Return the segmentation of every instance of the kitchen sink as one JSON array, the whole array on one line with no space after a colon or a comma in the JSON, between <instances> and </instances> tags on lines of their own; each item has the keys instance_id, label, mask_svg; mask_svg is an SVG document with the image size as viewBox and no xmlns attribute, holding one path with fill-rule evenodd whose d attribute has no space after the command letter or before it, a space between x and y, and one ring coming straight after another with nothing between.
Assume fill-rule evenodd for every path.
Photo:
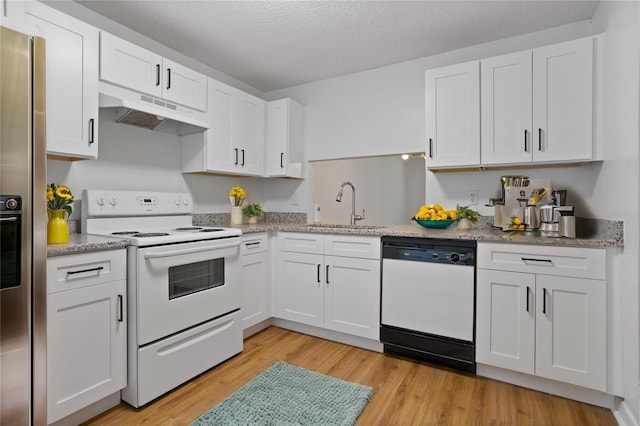
<instances>
[{"instance_id":1,"label":"kitchen sink","mask_svg":"<svg viewBox=\"0 0 640 426\"><path fill-rule=\"evenodd\" d=\"M303 226L311 228L339 229L364 229L362 230L371 229L376 229L385 228L385 225L363 225L359 224L355 225L343 224L335 224L325 223L317 224L311 223L303 225Z\"/></svg>"}]
</instances>

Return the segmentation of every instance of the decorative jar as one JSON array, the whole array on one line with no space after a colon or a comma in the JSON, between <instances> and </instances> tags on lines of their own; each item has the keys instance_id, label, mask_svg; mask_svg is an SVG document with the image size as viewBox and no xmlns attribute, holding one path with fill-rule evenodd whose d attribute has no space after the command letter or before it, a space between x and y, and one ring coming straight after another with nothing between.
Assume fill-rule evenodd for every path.
<instances>
[{"instance_id":1,"label":"decorative jar","mask_svg":"<svg viewBox=\"0 0 640 426\"><path fill-rule=\"evenodd\" d=\"M231 225L242 225L242 219L243 215L242 214L242 207L240 206L232 206L231 209Z\"/></svg>"},{"instance_id":2,"label":"decorative jar","mask_svg":"<svg viewBox=\"0 0 640 426\"><path fill-rule=\"evenodd\" d=\"M47 243L50 244L69 243L69 231L67 223L65 219L66 210L62 209L63 210L48 210L48 214L49 220L47 224Z\"/></svg>"}]
</instances>

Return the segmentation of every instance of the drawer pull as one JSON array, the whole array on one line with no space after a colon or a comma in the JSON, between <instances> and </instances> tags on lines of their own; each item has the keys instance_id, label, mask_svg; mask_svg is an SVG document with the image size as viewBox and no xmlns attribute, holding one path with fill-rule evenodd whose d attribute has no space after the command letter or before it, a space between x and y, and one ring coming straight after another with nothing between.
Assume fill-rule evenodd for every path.
<instances>
[{"instance_id":1,"label":"drawer pull","mask_svg":"<svg viewBox=\"0 0 640 426\"><path fill-rule=\"evenodd\" d=\"M123 295L119 295L121 294L117 295L118 300L119 310L118 322L123 322L124 315L123 312Z\"/></svg>"},{"instance_id":2,"label":"drawer pull","mask_svg":"<svg viewBox=\"0 0 640 426\"><path fill-rule=\"evenodd\" d=\"M521 257L522 261L527 262L527 261L538 262L552 263L552 260L548 259L543 259L529 258Z\"/></svg>"},{"instance_id":3,"label":"drawer pull","mask_svg":"<svg viewBox=\"0 0 640 426\"><path fill-rule=\"evenodd\" d=\"M104 267L100 266L100 267L91 268L82 270L72 271L67 271L67 275L71 275L83 273L92 272L98 272L104 270Z\"/></svg>"},{"instance_id":4,"label":"drawer pull","mask_svg":"<svg viewBox=\"0 0 640 426\"><path fill-rule=\"evenodd\" d=\"M529 312L530 292L530 287L528 286L526 286L526 311Z\"/></svg>"},{"instance_id":5,"label":"drawer pull","mask_svg":"<svg viewBox=\"0 0 640 426\"><path fill-rule=\"evenodd\" d=\"M246 248L250 248L259 247L260 245L260 241L256 242L245 243Z\"/></svg>"}]
</instances>

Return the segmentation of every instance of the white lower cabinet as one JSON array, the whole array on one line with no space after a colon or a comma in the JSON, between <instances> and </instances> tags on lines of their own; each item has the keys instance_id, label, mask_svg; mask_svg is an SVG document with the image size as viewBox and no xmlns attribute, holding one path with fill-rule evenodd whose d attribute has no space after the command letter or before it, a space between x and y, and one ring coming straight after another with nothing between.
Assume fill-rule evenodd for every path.
<instances>
[{"instance_id":1,"label":"white lower cabinet","mask_svg":"<svg viewBox=\"0 0 640 426\"><path fill-rule=\"evenodd\" d=\"M276 317L347 334L378 340L379 336L380 276L380 239L375 237L339 235L327 235L281 232L278 236L279 249L276 264Z\"/></svg>"},{"instance_id":2,"label":"white lower cabinet","mask_svg":"<svg viewBox=\"0 0 640 426\"><path fill-rule=\"evenodd\" d=\"M49 258L47 264L47 417L50 424L86 407L126 387L126 337L127 329L126 306L126 261L125 250L112 250L101 252L71 255Z\"/></svg>"},{"instance_id":3,"label":"white lower cabinet","mask_svg":"<svg viewBox=\"0 0 640 426\"><path fill-rule=\"evenodd\" d=\"M241 259L242 271L243 299L241 311L243 326L245 330L271 317L271 307L270 274L270 258L268 248L268 237L267 233L254 234L244 235L241 243Z\"/></svg>"},{"instance_id":4,"label":"white lower cabinet","mask_svg":"<svg viewBox=\"0 0 640 426\"><path fill-rule=\"evenodd\" d=\"M604 264L606 260L604 249L528 246L478 243L476 346L476 362L603 391L607 391L606 286Z\"/></svg>"}]
</instances>

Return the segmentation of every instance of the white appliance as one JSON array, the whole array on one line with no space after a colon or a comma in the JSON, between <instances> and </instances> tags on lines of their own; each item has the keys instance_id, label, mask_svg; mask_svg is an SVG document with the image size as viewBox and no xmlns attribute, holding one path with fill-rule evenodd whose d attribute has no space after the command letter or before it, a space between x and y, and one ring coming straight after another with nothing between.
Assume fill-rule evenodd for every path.
<instances>
[{"instance_id":1,"label":"white appliance","mask_svg":"<svg viewBox=\"0 0 640 426\"><path fill-rule=\"evenodd\" d=\"M475 373L474 315L475 297L475 241L423 239L400 237L384 237L382 241L383 247L380 339L384 346L384 351L422 359Z\"/></svg>"},{"instance_id":2,"label":"white appliance","mask_svg":"<svg viewBox=\"0 0 640 426\"><path fill-rule=\"evenodd\" d=\"M83 196L83 228L87 234L91 234L127 239L130 244L127 249L128 323L128 386L122 392L122 399L135 407L141 406L208 369L242 351L242 325L239 313L242 297L239 256L241 230L234 228L192 226L192 200L188 193L98 190L86 189Z\"/></svg>"}]
</instances>

